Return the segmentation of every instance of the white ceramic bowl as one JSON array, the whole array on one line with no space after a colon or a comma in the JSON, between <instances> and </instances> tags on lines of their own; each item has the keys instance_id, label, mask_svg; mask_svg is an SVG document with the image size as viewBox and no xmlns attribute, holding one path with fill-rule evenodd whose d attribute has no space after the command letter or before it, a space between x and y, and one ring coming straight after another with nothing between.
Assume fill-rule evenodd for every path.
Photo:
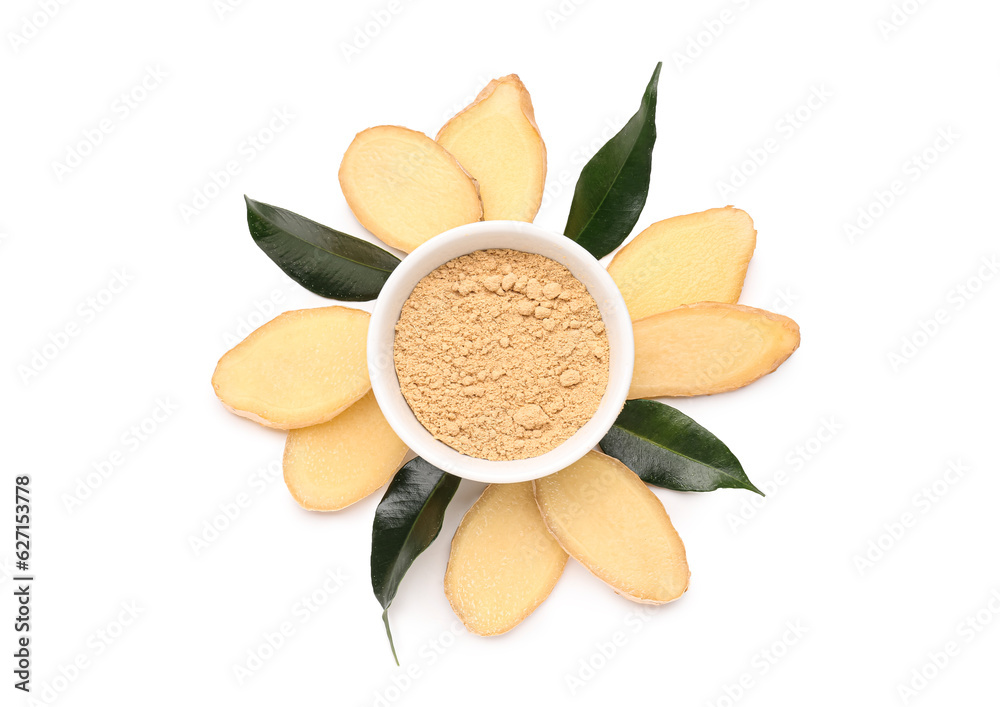
<instances>
[{"instance_id":1,"label":"white ceramic bowl","mask_svg":"<svg viewBox=\"0 0 1000 707\"><path fill-rule=\"evenodd\" d=\"M436 467L463 478L489 483L511 483L536 479L558 471L578 460L595 446L611 427L623 407L631 383L634 358L634 345L631 321L621 294L604 267L585 249L565 236L551 233L528 223L512 221L484 221L458 227L433 238L405 257L386 282L376 302L370 323L367 344L368 367L374 395L387 421L399 437L418 455ZM562 264L585 285L597 304L606 327L610 351L608 384L600 405L592 419L567 440L549 452L532 458L508 461L492 461L465 455L438 440L417 420L401 392L393 360L395 327L403 305L418 281L441 265L457 257L476 251L491 248L506 248L539 254Z\"/></svg>"}]
</instances>

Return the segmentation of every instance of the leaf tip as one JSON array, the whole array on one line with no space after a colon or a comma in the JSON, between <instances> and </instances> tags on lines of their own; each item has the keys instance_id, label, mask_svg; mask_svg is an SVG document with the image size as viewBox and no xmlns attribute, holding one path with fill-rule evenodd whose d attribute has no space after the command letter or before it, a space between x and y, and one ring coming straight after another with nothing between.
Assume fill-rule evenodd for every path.
<instances>
[{"instance_id":1,"label":"leaf tip","mask_svg":"<svg viewBox=\"0 0 1000 707\"><path fill-rule=\"evenodd\" d=\"M653 95L657 92L659 79L662 67L662 61L657 63L647 88L647 94Z\"/></svg>"},{"instance_id":2,"label":"leaf tip","mask_svg":"<svg viewBox=\"0 0 1000 707\"><path fill-rule=\"evenodd\" d=\"M386 607L382 614L382 618L394 660L398 668L400 664L396 653L388 619L388 610Z\"/></svg>"}]
</instances>

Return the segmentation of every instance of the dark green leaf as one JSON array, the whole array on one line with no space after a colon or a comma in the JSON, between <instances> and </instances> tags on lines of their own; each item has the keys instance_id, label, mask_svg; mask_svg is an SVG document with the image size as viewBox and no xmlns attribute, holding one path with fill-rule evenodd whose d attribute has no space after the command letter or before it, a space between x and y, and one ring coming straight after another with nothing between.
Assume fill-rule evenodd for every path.
<instances>
[{"instance_id":1,"label":"dark green leaf","mask_svg":"<svg viewBox=\"0 0 1000 707\"><path fill-rule=\"evenodd\" d=\"M653 146L656 138L655 117L658 81L662 62L657 66L643 96L640 107L623 129L608 141L584 167L577 183L564 235L578 242L597 258L603 257L619 246L628 236L638 220L646 201L649 187Z\"/></svg>"},{"instance_id":2,"label":"dark green leaf","mask_svg":"<svg viewBox=\"0 0 1000 707\"><path fill-rule=\"evenodd\" d=\"M389 275L400 262L395 256L373 244L327 227L290 211L246 198L248 228L256 244L289 276L307 289L323 297L349 301L363 301L375 299Z\"/></svg>"},{"instance_id":3,"label":"dark green leaf","mask_svg":"<svg viewBox=\"0 0 1000 707\"><path fill-rule=\"evenodd\" d=\"M436 538L441 528L445 510L457 490L460 479L439 469L418 457L405 464L396 475L376 509L372 536L371 575L373 591L384 610L382 617L395 659L396 655L388 622L388 609L406 572L414 561Z\"/></svg>"},{"instance_id":4,"label":"dark green leaf","mask_svg":"<svg viewBox=\"0 0 1000 707\"><path fill-rule=\"evenodd\" d=\"M679 491L712 491L719 488L737 488L750 490L763 495L748 479L740 463L725 444L695 421L670 406L651 400L633 400L627 402L614 425L599 444L604 452L619 459L648 483Z\"/></svg>"}]
</instances>

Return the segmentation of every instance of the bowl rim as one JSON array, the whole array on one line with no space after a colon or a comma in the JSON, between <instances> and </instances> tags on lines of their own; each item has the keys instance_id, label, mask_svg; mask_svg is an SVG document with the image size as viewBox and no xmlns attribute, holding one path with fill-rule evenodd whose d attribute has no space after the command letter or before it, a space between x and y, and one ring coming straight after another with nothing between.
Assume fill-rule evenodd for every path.
<instances>
[{"instance_id":1,"label":"bowl rim","mask_svg":"<svg viewBox=\"0 0 1000 707\"><path fill-rule=\"evenodd\" d=\"M533 224L519 221L492 220L476 222L454 228L426 241L404 258L387 279L374 305L367 337L367 361L373 394L389 426L414 453L444 471L466 479L488 483L513 483L533 480L556 472L570 465L592 450L611 427L625 403L632 378L634 359L634 342L631 321L623 297L605 267L584 248L568 237L545 230ZM564 265L584 284L598 305L609 341L609 380L599 407L588 422L560 445L541 455L518 460L494 461L465 455L437 439L419 422L402 395L394 364L393 351L396 324L403 305L418 281L442 264L462 255L490 248L506 248L540 254Z\"/></svg>"}]
</instances>

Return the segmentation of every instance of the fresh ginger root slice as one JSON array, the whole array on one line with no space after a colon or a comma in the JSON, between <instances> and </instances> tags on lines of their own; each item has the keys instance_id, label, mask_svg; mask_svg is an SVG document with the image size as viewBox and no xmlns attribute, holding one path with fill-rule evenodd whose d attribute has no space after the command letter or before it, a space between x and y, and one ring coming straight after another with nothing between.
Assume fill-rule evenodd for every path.
<instances>
[{"instance_id":1,"label":"fresh ginger root slice","mask_svg":"<svg viewBox=\"0 0 1000 707\"><path fill-rule=\"evenodd\" d=\"M608 267L608 271L619 287L633 321L686 304L706 301L736 303L741 293L747 269L755 248L756 234L752 220L746 212L731 206L671 218L652 224L618 252Z\"/></svg>"},{"instance_id":2,"label":"fresh ginger root slice","mask_svg":"<svg viewBox=\"0 0 1000 707\"><path fill-rule=\"evenodd\" d=\"M432 237L452 228L481 220L483 212L477 184L449 152L422 133L397 126L378 126L359 133L346 151L339 172L339 180L347 203L361 224L388 245L409 252Z\"/></svg>"},{"instance_id":3,"label":"fresh ginger root slice","mask_svg":"<svg viewBox=\"0 0 1000 707\"><path fill-rule=\"evenodd\" d=\"M364 395L370 388L366 357L366 339L370 316L366 311L338 306L288 311L260 327L220 359L212 379L216 394L229 411L272 428L291 429L312 426L328 421Z\"/></svg>"},{"instance_id":4,"label":"fresh ginger root slice","mask_svg":"<svg viewBox=\"0 0 1000 707\"><path fill-rule=\"evenodd\" d=\"M479 183L485 220L507 219L529 222L533 220L541 204L546 177L546 149L536 124L530 95L517 75L510 75L490 81L473 102L445 124L437 134L437 142L450 152Z\"/></svg>"},{"instance_id":5,"label":"fresh ginger root slice","mask_svg":"<svg viewBox=\"0 0 1000 707\"><path fill-rule=\"evenodd\" d=\"M531 482L491 485L465 515L454 537L444 583L446 596L456 614L470 631L482 637L506 633L527 618L549 595L563 571L568 556L545 527L534 499Z\"/></svg>"},{"instance_id":6,"label":"fresh ginger root slice","mask_svg":"<svg viewBox=\"0 0 1000 707\"><path fill-rule=\"evenodd\" d=\"M330 421L306 428L290 430L287 437L283 461L284 480L293 498L306 510L329 511L342 509L364 498L386 484L397 471L407 452L407 447L392 430L381 412L373 394L370 390L366 395Z\"/></svg>"},{"instance_id":7,"label":"fresh ginger root slice","mask_svg":"<svg viewBox=\"0 0 1000 707\"><path fill-rule=\"evenodd\" d=\"M683 306L634 322L635 360L632 384L628 395L629 399L668 396L678 397L713 394L740 388L773 371L797 349L800 341L799 327L792 319L760 309L726 303L704 302Z\"/></svg>"},{"instance_id":8,"label":"fresh ginger root slice","mask_svg":"<svg viewBox=\"0 0 1000 707\"><path fill-rule=\"evenodd\" d=\"M638 476L618 460L592 450L581 459L558 473L534 481L534 495L545 524L563 548L596 576L626 598L642 603L661 604L676 600L688 589L690 575L684 546L661 502Z\"/></svg>"}]
</instances>

